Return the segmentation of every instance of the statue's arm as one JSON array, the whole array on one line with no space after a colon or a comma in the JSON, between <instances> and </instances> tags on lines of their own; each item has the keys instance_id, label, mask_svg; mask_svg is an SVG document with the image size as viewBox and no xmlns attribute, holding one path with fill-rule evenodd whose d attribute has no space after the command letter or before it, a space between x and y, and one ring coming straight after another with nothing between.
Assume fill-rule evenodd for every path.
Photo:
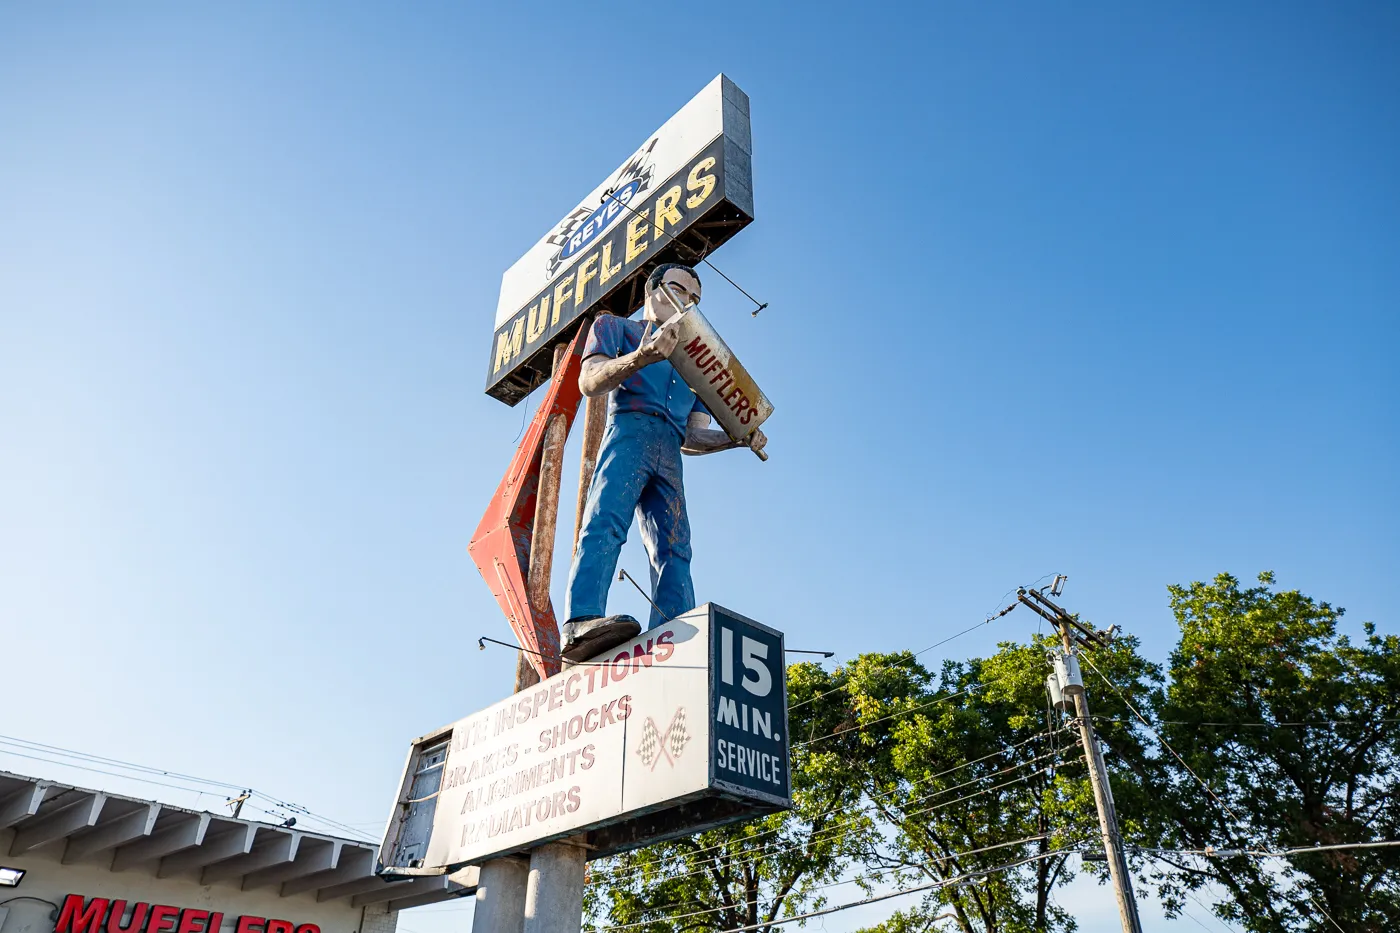
<instances>
[{"instance_id":1,"label":"statue's arm","mask_svg":"<svg viewBox=\"0 0 1400 933\"><path fill-rule=\"evenodd\" d=\"M653 361L642 361L641 350L615 358L599 355L591 356L583 361L579 379L580 389L585 397L595 397L606 395L639 370Z\"/></svg>"},{"instance_id":2,"label":"statue's arm","mask_svg":"<svg viewBox=\"0 0 1400 933\"><path fill-rule=\"evenodd\" d=\"M745 443L734 442L723 430L710 428L711 416L702 412L692 412L687 421L687 433L682 443L682 453L696 456L739 447L752 447L757 450L762 449L766 442L766 437L761 430L756 430Z\"/></svg>"},{"instance_id":3,"label":"statue's arm","mask_svg":"<svg viewBox=\"0 0 1400 933\"><path fill-rule=\"evenodd\" d=\"M587 397L595 397L607 394L619 386L628 378L644 367L667 358L674 349L679 337L679 331L673 327L664 326L654 330L648 328L637 351L614 358L601 354L594 354L583 361L579 379L580 390Z\"/></svg>"}]
</instances>

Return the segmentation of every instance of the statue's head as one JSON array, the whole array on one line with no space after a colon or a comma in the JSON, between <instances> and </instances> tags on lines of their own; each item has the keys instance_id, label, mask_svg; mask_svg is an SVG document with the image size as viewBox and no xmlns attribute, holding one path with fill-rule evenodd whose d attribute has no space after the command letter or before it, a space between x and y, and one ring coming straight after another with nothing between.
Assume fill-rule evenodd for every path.
<instances>
[{"instance_id":1,"label":"statue's head","mask_svg":"<svg viewBox=\"0 0 1400 933\"><path fill-rule=\"evenodd\" d=\"M693 267L677 263L666 263L654 268L647 280L644 317L658 324L664 324L681 311L699 302L701 294L701 283Z\"/></svg>"}]
</instances>

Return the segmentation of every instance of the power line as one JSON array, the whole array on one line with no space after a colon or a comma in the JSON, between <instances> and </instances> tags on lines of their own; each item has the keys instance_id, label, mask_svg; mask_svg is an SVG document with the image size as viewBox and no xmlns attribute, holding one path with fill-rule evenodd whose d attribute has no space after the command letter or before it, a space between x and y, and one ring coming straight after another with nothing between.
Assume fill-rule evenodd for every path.
<instances>
[{"instance_id":1,"label":"power line","mask_svg":"<svg viewBox=\"0 0 1400 933\"><path fill-rule=\"evenodd\" d=\"M811 745L834 737L847 735L856 732L861 732L872 726L900 716L911 714L935 705L968 695L984 688L986 684L978 684L959 692L939 697L908 709L900 710L864 724L824 735L790 746L794 750Z\"/></svg>"},{"instance_id":2,"label":"power line","mask_svg":"<svg viewBox=\"0 0 1400 933\"><path fill-rule=\"evenodd\" d=\"M1313 722L1231 722L1168 720L1155 720L1160 725L1175 725L1208 728L1224 727L1233 728L1285 728L1289 727L1324 728L1333 725L1350 725L1367 726L1385 723L1400 723L1400 718L1380 718L1372 720L1340 719L1324 720ZM1134 720L1128 719L1094 716L1093 721L1123 724L1133 724Z\"/></svg>"},{"instance_id":3,"label":"power line","mask_svg":"<svg viewBox=\"0 0 1400 933\"><path fill-rule=\"evenodd\" d=\"M1185 916L1190 919L1203 929L1210 931L1211 928L1206 926L1203 922L1198 919L1192 914L1188 912L1183 908L1181 912Z\"/></svg>"},{"instance_id":4,"label":"power line","mask_svg":"<svg viewBox=\"0 0 1400 933\"><path fill-rule=\"evenodd\" d=\"M143 775L156 775L204 784L211 787L242 792L246 790L278 807L304 816L345 833L372 841L365 832L314 812L301 805L285 801L241 784L235 784L153 767L136 763L14 737L0 735L0 745L7 745L75 760L68 761L24 753L8 748L0 748L0 753L76 769L179 790L200 795L213 795L213 791L190 787L159 780ZM109 764L136 773L126 773L100 768L86 762ZM255 807L268 816L274 815L264 807Z\"/></svg>"},{"instance_id":5,"label":"power line","mask_svg":"<svg viewBox=\"0 0 1400 933\"><path fill-rule=\"evenodd\" d=\"M1061 753L1062 749L1056 749L1025 761L955 785L906 801L902 805L896 802L895 806L907 806L965 787L974 785L993 777L1012 772L1044 760L1055 758ZM1037 767L1036 772L1040 771Z\"/></svg>"},{"instance_id":6,"label":"power line","mask_svg":"<svg viewBox=\"0 0 1400 933\"><path fill-rule=\"evenodd\" d=\"M785 918L728 929L718 933L744 933L769 927L780 926L875 903L905 895L968 883L978 878L1008 870L1075 850L1066 847L991 868L967 873L951 878L869 897L864 899ZM591 928L590 933L608 933L617 927Z\"/></svg>"},{"instance_id":7,"label":"power line","mask_svg":"<svg viewBox=\"0 0 1400 933\"><path fill-rule=\"evenodd\" d=\"M543 658L554 658L555 655L531 649L512 643L485 636L478 636L478 650L484 650L487 643L530 654ZM611 660L593 661L567 661L570 669L577 667L606 667L619 663L619 657ZM666 671L685 670L709 670L708 665L685 665L668 663L663 666L659 666L653 669Z\"/></svg>"},{"instance_id":8,"label":"power line","mask_svg":"<svg viewBox=\"0 0 1400 933\"><path fill-rule=\"evenodd\" d=\"M915 652L910 656L910 660L948 643L981 627L997 620L1008 614L1015 609L1018 603L1013 602L993 615L989 615L986 619L948 637ZM849 683L844 683L789 707L789 711L823 698L846 688ZM902 659L900 662L889 662L877 666L876 669L892 667L897 663L903 663Z\"/></svg>"},{"instance_id":9,"label":"power line","mask_svg":"<svg viewBox=\"0 0 1400 933\"><path fill-rule=\"evenodd\" d=\"M1033 778L1039 773L1040 768L1028 774L978 791L953 800L944 802L937 805L912 811L901 811L904 819L929 813L944 809L955 804L964 802L997 790L1019 783L1023 783ZM1069 760L1072 762L1082 760L1081 756Z\"/></svg>"},{"instance_id":10,"label":"power line","mask_svg":"<svg viewBox=\"0 0 1400 933\"><path fill-rule=\"evenodd\" d=\"M280 800L259 791L253 792L277 806L292 812L297 813L317 821L338 831L357 836L366 841L374 842L373 837L367 832L319 814L299 804Z\"/></svg>"},{"instance_id":11,"label":"power line","mask_svg":"<svg viewBox=\"0 0 1400 933\"><path fill-rule=\"evenodd\" d=\"M961 697L982 689L987 685L979 684L958 693L939 697L915 707L905 710L901 710L860 726L823 736L792 746L793 750L803 747L840 735L845 735L853 732L862 731L868 727L893 718L915 712L936 704ZM971 762L967 762L925 779L930 780L942 775L998 755L1054 734L1055 733L1044 733L1033 736L1026 741L975 760ZM1019 764L999 772L982 776L975 780L961 785L955 785L953 789L970 784L1007 771L1017 769L1040 760L1046 756L1042 756ZM688 854L692 856L705 852L717 850L725 847L728 843L722 843ZM918 799L926 799L946 793L950 790L945 788ZM811 819L816 819L842 808L834 808L815 815ZM857 815L871 813L870 806L859 808ZM759 838L758 836L779 832L779 829L765 831L749 839ZM853 825L853 820L849 820L842 824L837 825ZM836 827L829 827L828 830L822 830L817 832L825 832Z\"/></svg>"},{"instance_id":12,"label":"power line","mask_svg":"<svg viewBox=\"0 0 1400 933\"><path fill-rule=\"evenodd\" d=\"M806 848L816 841L832 843L844 838L853 830L835 832L844 827L854 827L856 815L870 814L870 807L860 809L851 819L813 832L803 841L764 852L754 852L750 857L733 859L729 864L738 865L753 864L774 856ZM903 819L926 815L1013 785L1029 780L1038 774L1040 768L1026 775L954 799L916 810L902 812ZM645 869L619 873L615 872L606 878L591 880L585 884L590 885L645 874ZM707 873L708 868L698 868L668 877L673 880ZM946 792L941 791L919 799L928 799ZM722 845L710 847L710 851L726 847ZM750 840L739 840L740 844L747 844ZM699 853L685 853L691 857ZM1027 762L1017 767L1025 767Z\"/></svg>"},{"instance_id":13,"label":"power line","mask_svg":"<svg viewBox=\"0 0 1400 933\"><path fill-rule=\"evenodd\" d=\"M93 773L119 777L145 783L184 791L201 795L211 795L211 791L198 789L114 771L110 771L60 760L25 754L6 749L0 749L0 754L69 767Z\"/></svg>"},{"instance_id":14,"label":"power line","mask_svg":"<svg viewBox=\"0 0 1400 933\"><path fill-rule=\"evenodd\" d=\"M193 781L232 790L242 790L243 786L155 768L126 761L45 744L12 736L0 735L0 743L41 750L51 754L114 765L147 773L151 773L182 780Z\"/></svg>"},{"instance_id":15,"label":"power line","mask_svg":"<svg viewBox=\"0 0 1400 933\"><path fill-rule=\"evenodd\" d=\"M1138 848L1135 850L1144 853L1152 852L1163 853L1176 853L1188 855L1199 858L1204 858L1200 850L1179 850L1161 849L1149 850ZM1313 897L1304 889L1299 886L1298 889L1333 925L1341 929L1334 919L1323 910ZM1180 870L1184 870L1183 866L1179 866L1167 859L1163 858L1161 854L1155 855L1149 854L1149 858L1173 869ZM1188 888L1183 892L1204 909L1206 909L1214 916L1213 910L1212 912L1198 899L1194 895ZM1207 873L1198 871L1197 873L1204 876L1209 880L1218 882L1218 879L1211 878ZM1223 920L1219 920L1225 927L1233 932L1234 928Z\"/></svg>"},{"instance_id":16,"label":"power line","mask_svg":"<svg viewBox=\"0 0 1400 933\"><path fill-rule=\"evenodd\" d=\"M828 835L843 827L854 827L853 819L815 831L804 841L765 852L755 852L751 857L732 860L732 864L739 865L753 864L766 858L809 847L813 841L836 842L848 835L850 831L837 833L827 839ZM1027 780L1037 774L1038 770L1024 777L1005 782L959 798L917 810L903 812L904 819L939 811L948 807ZM708 869L700 868L670 877L681 878L705 873ZM644 873L643 871L632 871L603 880L612 880ZM860 809L856 815L871 814L870 807ZM722 845L711 847L710 851L726 847ZM944 792L937 792L920 800L939 795ZM700 853L692 852L685 855L692 857ZM750 840L741 840L746 845ZM591 880L589 884L600 883Z\"/></svg>"},{"instance_id":17,"label":"power line","mask_svg":"<svg viewBox=\"0 0 1400 933\"><path fill-rule=\"evenodd\" d=\"M223 796L210 790L176 784L134 774L130 774L98 768L70 761L25 754L8 749L0 748L0 754L72 768L86 772L111 776L146 784L179 790L194 794L199 798L206 796ZM254 805L254 809L266 816L279 820L285 819L285 814L276 814L263 807ZM197 801L195 806L203 805Z\"/></svg>"},{"instance_id":18,"label":"power line","mask_svg":"<svg viewBox=\"0 0 1400 933\"><path fill-rule=\"evenodd\" d=\"M668 914L643 921L598 928L596 933L604 933L632 929L658 923L667 923L734 909L734 906L721 906L682 914ZM1054 834L1044 833L1020 839L956 853L946 857L948 859L971 856L1040 840L1052 838ZM804 889L803 893L855 883L863 879L858 877L814 886ZM873 872L873 876L886 875L901 870L903 865ZM1073 851L1068 848L1060 851Z\"/></svg>"},{"instance_id":19,"label":"power line","mask_svg":"<svg viewBox=\"0 0 1400 933\"><path fill-rule=\"evenodd\" d=\"M1088 656L1088 651L1081 651L1080 656L1106 685L1117 694L1131 712L1158 741L1182 766L1231 819L1238 823L1244 822L1185 761L1182 757L1148 721L1119 688L1101 672ZM1316 909L1341 933L1346 933L1337 922L1306 889L1299 888Z\"/></svg>"},{"instance_id":20,"label":"power line","mask_svg":"<svg viewBox=\"0 0 1400 933\"><path fill-rule=\"evenodd\" d=\"M1188 897L1217 922L1227 930L1233 933L1234 929L1231 925L1222 919L1215 915L1214 911L1198 899L1193 892L1188 889L1183 891Z\"/></svg>"},{"instance_id":21,"label":"power line","mask_svg":"<svg viewBox=\"0 0 1400 933\"><path fill-rule=\"evenodd\" d=\"M958 771L1000 756L1041 740L1052 737L1058 732L1037 733L1030 738L983 756L976 758L909 783L909 789L921 785ZM729 843L723 842L688 852L687 857L693 857L726 848ZM782 832L782 827L776 827L744 838L743 843L748 844L765 836L776 834ZM808 822L848 808L839 806L827 809L807 818ZM872 796L872 800L880 798L893 798L896 792L892 791ZM859 808L859 813L870 813L870 806Z\"/></svg>"},{"instance_id":22,"label":"power line","mask_svg":"<svg viewBox=\"0 0 1400 933\"><path fill-rule=\"evenodd\" d=\"M1110 681L1097 667L1088 656L1088 652L1080 652L1080 656L1104 683L1112 689L1141 723L1202 787L1206 792L1225 812L1233 821L1242 822L1240 818L1189 765L1134 706L1123 691Z\"/></svg>"},{"instance_id":23,"label":"power line","mask_svg":"<svg viewBox=\"0 0 1400 933\"><path fill-rule=\"evenodd\" d=\"M1301 854L1330 851L1393 847L1400 846L1400 840L1382 840L1370 842L1303 846L1280 849L1217 849L1213 846L1202 849L1178 849L1133 847L1135 851L1152 855L1165 854L1190 855L1205 857L1266 857L1283 858Z\"/></svg>"}]
</instances>

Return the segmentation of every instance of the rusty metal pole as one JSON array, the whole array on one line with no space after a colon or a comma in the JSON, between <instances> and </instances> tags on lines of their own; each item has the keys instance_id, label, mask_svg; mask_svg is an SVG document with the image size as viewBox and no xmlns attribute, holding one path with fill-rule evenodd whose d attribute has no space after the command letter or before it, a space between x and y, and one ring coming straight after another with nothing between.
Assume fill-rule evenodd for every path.
<instances>
[{"instance_id":1,"label":"rusty metal pole","mask_svg":"<svg viewBox=\"0 0 1400 933\"><path fill-rule=\"evenodd\" d=\"M585 397L585 406L583 442L580 464L579 489L577 504L574 540L574 552L577 552L578 543L585 517L585 507L593 476L597 463L598 454L606 423L607 396Z\"/></svg>"},{"instance_id":2,"label":"rusty metal pole","mask_svg":"<svg viewBox=\"0 0 1400 933\"><path fill-rule=\"evenodd\" d=\"M563 415L554 415L547 424L543 446L529 567L528 592L530 601L537 611L546 611L550 604L550 579L557 524L563 452L567 436L566 420ZM556 349L554 372L559 372L564 350L562 346Z\"/></svg>"},{"instance_id":3,"label":"rusty metal pole","mask_svg":"<svg viewBox=\"0 0 1400 933\"><path fill-rule=\"evenodd\" d=\"M542 449L527 583L529 600L536 611L546 612L550 604L550 587L554 546L556 536L563 452L567 436L567 422L563 415L555 415L548 422ZM539 682L538 673L523 652L518 652L514 688L518 692ZM557 379L562 368L567 347L562 343L554 349L552 376Z\"/></svg>"}]
</instances>

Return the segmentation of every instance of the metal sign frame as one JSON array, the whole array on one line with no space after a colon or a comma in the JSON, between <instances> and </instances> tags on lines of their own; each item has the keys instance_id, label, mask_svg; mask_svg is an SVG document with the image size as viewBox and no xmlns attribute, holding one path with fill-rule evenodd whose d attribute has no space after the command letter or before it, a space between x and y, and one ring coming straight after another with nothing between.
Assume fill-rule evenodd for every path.
<instances>
[{"instance_id":1,"label":"metal sign frame","mask_svg":"<svg viewBox=\"0 0 1400 933\"><path fill-rule=\"evenodd\" d=\"M655 134L505 273L487 360L485 393L513 407L551 377L553 347L572 338L580 325L601 312L627 317L643 304L645 281L651 270L663 262L697 264L754 219L749 97L725 75L719 75ZM590 232L586 247L564 256L569 235L601 212L609 212L610 220ZM634 176L640 164L659 152L661 158L647 169L647 185L625 203L612 199L637 187Z\"/></svg>"},{"instance_id":2,"label":"metal sign frame","mask_svg":"<svg viewBox=\"0 0 1400 933\"><path fill-rule=\"evenodd\" d=\"M791 808L790 742L782 633L715 604L707 604L668 623L703 632L704 640L675 655L685 667L673 670L694 671L693 660L705 662L704 677L685 674L689 685L672 687L660 678L637 684L636 676L671 677L661 662L639 666L632 644L619 650L612 666L633 664L633 683L627 686L630 714L609 740L599 725L595 762L602 765L582 789L589 806L570 819L540 819L532 830L511 825L510 831L465 841L470 827L532 802L539 793L559 795L568 781L494 795L480 809L469 801L492 785L509 782L564 748L560 743L531 758L528 744L504 769L462 779L468 765L508 748L506 741L550 734L551 726L614 693L588 693L576 707L562 706L557 714L543 715L535 693L557 695L580 670L574 667L463 719L413 740L382 845L380 873L388 877L447 873L566 838L585 846L593 859ZM668 768L647 767L647 742L652 753L670 741L674 721L658 736L659 722L677 701L697 697L696 688L706 695L692 715L704 711L704 761L679 759ZM423 751L440 746L446 739L452 749L439 773L446 777L429 796L413 783ZM431 799L435 811L428 839L401 839L415 812ZM426 856L393 865L401 841ZM522 724L512 722L519 703L533 704L534 714ZM471 851L469 859L433 854ZM433 833L449 833L444 842L433 843ZM484 739L482 725L498 723ZM702 724L691 724L689 730L698 735ZM644 802L627 810L629 799ZM742 744L742 763L734 754Z\"/></svg>"}]
</instances>

